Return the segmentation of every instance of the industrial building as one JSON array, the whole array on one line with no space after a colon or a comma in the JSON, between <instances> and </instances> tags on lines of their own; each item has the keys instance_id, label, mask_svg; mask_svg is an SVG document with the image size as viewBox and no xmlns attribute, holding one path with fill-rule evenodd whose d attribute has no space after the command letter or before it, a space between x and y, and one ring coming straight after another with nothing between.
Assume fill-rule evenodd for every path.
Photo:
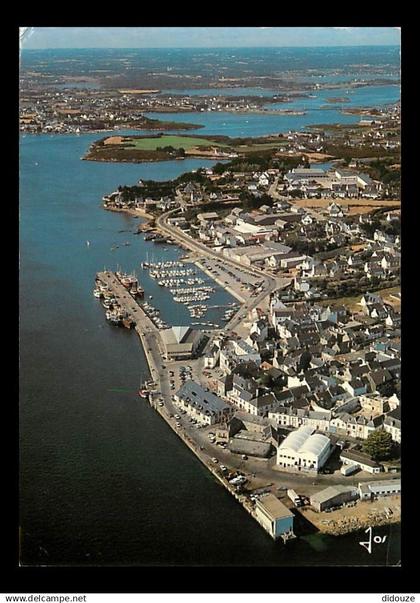
<instances>
[{"instance_id":1,"label":"industrial building","mask_svg":"<svg viewBox=\"0 0 420 603\"><path fill-rule=\"evenodd\" d=\"M267 494L256 501L255 512L255 516L258 521L270 535L275 540L281 538L285 541L295 537L293 530L293 522L294 518L293 514L277 497L272 494Z\"/></svg>"},{"instance_id":2,"label":"industrial building","mask_svg":"<svg viewBox=\"0 0 420 603\"><path fill-rule=\"evenodd\" d=\"M340 485L335 485L326 488L315 494L310 497L310 503L313 508L319 512L321 512L331 507L342 505L342 504L359 498L359 491L357 487Z\"/></svg>"},{"instance_id":3,"label":"industrial building","mask_svg":"<svg viewBox=\"0 0 420 603\"><path fill-rule=\"evenodd\" d=\"M165 353L165 358L168 360L184 360L194 357L199 347L203 337L202 333L187 326L173 326L172 328L166 329L160 331Z\"/></svg>"},{"instance_id":4,"label":"industrial building","mask_svg":"<svg viewBox=\"0 0 420 603\"><path fill-rule=\"evenodd\" d=\"M344 465L357 465L361 470L372 473L380 473L382 469L381 465L380 465L368 456L360 452L352 450L344 450L340 455L340 459Z\"/></svg>"},{"instance_id":5,"label":"industrial building","mask_svg":"<svg viewBox=\"0 0 420 603\"><path fill-rule=\"evenodd\" d=\"M324 435L315 432L314 428L306 425L299 428L288 435L278 448L277 453L277 465L287 470L302 470L318 472L326 462L332 450L330 439Z\"/></svg>"},{"instance_id":6,"label":"industrial building","mask_svg":"<svg viewBox=\"0 0 420 603\"><path fill-rule=\"evenodd\" d=\"M187 380L174 396L174 401L186 411L189 416L204 424L211 425L228 419L232 413L234 409L210 391L204 389L197 383L191 380Z\"/></svg>"},{"instance_id":7,"label":"industrial building","mask_svg":"<svg viewBox=\"0 0 420 603\"><path fill-rule=\"evenodd\" d=\"M369 500L375 497L381 496L396 495L401 493L401 479L392 479L390 480L383 480L372 482L359 483L358 487L359 489L359 495L362 500Z\"/></svg>"}]
</instances>

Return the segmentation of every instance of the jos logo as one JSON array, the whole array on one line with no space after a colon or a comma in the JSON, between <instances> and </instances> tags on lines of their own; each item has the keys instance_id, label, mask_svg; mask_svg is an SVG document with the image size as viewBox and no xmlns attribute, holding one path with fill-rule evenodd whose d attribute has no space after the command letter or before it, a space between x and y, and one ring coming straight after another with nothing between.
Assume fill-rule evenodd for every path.
<instances>
[{"instance_id":1,"label":"jos logo","mask_svg":"<svg viewBox=\"0 0 420 603\"><path fill-rule=\"evenodd\" d=\"M381 544L385 543L387 536L376 536L372 537L372 527L370 527L365 530L365 533L369 533L369 538L368 540L363 542L359 542L360 545L367 549L367 550L371 555L372 551L372 544Z\"/></svg>"}]
</instances>

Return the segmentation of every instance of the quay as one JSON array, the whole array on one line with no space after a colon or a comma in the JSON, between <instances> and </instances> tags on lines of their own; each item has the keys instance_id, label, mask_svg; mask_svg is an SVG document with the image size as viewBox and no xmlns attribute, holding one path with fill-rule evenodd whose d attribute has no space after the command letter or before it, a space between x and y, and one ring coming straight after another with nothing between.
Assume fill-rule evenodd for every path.
<instances>
[{"instance_id":1,"label":"quay","mask_svg":"<svg viewBox=\"0 0 420 603\"><path fill-rule=\"evenodd\" d=\"M114 273L106 271L100 272L96 276L97 280L107 286L114 296L120 306L128 315L135 325L135 330L141 341L150 372L153 381L158 382L159 376L159 368L163 354L163 345L159 330L145 313L141 307L130 294L126 288L119 281Z\"/></svg>"}]
</instances>

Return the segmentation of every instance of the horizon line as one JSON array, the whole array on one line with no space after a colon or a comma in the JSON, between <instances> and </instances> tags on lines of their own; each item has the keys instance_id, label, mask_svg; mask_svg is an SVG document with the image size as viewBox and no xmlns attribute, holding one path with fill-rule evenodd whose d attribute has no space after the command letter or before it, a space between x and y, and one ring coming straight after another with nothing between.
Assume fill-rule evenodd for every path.
<instances>
[{"instance_id":1,"label":"horizon line","mask_svg":"<svg viewBox=\"0 0 420 603\"><path fill-rule=\"evenodd\" d=\"M178 50L183 50L187 49L194 50L212 50L231 49L233 50L248 49L296 48L376 48L381 47L396 48L400 48L402 44L342 44L340 45L328 45L292 46L233 46L160 46L156 47L146 46L130 47L108 46L82 47L54 47L32 48L26 48L22 47L21 50L31 51L48 50L161 50L165 49Z\"/></svg>"}]
</instances>

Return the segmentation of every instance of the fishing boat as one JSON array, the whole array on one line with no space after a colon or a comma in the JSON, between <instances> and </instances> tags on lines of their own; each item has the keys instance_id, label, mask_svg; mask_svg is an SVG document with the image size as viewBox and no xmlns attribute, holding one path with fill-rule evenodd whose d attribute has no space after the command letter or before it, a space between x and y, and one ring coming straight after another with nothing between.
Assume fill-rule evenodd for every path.
<instances>
[{"instance_id":1,"label":"fishing boat","mask_svg":"<svg viewBox=\"0 0 420 603\"><path fill-rule=\"evenodd\" d=\"M142 378L141 383L138 392L139 397L146 399L148 398L150 392L149 391L145 386L147 385L146 380L145 382Z\"/></svg>"}]
</instances>

